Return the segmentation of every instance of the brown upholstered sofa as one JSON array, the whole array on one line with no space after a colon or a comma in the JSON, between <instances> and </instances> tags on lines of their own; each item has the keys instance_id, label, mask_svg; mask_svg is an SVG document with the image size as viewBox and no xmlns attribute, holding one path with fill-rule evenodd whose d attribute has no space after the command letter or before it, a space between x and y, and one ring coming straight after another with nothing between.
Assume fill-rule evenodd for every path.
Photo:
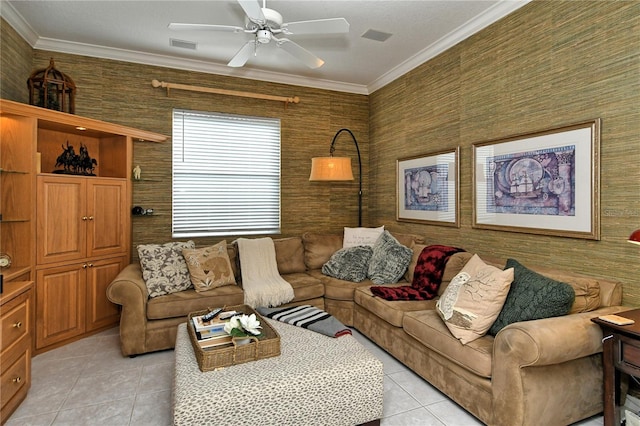
<instances>
[{"instance_id":1,"label":"brown upholstered sofa","mask_svg":"<svg viewBox=\"0 0 640 426\"><path fill-rule=\"evenodd\" d=\"M489 425L566 425L602 412L601 330L590 319L599 315L626 310L621 304L622 287L619 282L547 269L531 268L549 277L571 284L576 292L576 300L570 314L566 316L514 323L506 327L494 337L487 335L464 346L453 337L434 308L436 300L422 301L386 301L372 294L370 280L355 283L325 276L320 269L342 245L342 236L307 233L300 237L274 240L279 273L294 287L295 299L289 304L310 304L323 308L345 324L354 327L447 395L480 420ZM109 299L122 306L120 329L123 354L128 355L173 347L176 327L189 312L207 307L242 303L242 289L238 286L227 286L212 290L210 295L189 290L148 300L138 264L133 264L124 269L107 290ZM416 262L425 241L414 235L392 233L400 242L414 251L413 259L402 281L393 285L405 285L411 282ZM472 254L464 252L453 255L447 263L439 293L443 292L452 278L461 270ZM236 249L230 244L229 253L236 277L240 276ZM480 254L483 260L501 268L505 261Z\"/></svg>"}]
</instances>

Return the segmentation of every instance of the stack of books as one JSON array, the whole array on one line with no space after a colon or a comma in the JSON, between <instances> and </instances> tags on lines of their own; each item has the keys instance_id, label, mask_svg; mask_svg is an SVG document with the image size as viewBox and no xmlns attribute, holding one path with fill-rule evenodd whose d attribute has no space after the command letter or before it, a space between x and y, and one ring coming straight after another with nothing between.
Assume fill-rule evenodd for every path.
<instances>
[{"instance_id":1,"label":"stack of books","mask_svg":"<svg viewBox=\"0 0 640 426\"><path fill-rule=\"evenodd\" d=\"M222 312L211 320L206 322L202 320L203 315L193 316L192 319L198 342L201 348L205 349L229 345L233 345L232 338L228 333L224 331L224 327L231 317L230 312ZM221 317L225 319L220 319Z\"/></svg>"}]
</instances>

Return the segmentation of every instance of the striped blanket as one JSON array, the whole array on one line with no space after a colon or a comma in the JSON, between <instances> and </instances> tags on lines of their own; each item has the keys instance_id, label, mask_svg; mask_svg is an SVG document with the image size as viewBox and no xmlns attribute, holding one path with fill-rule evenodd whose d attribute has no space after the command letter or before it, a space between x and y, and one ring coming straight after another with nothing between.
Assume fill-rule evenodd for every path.
<instances>
[{"instance_id":1,"label":"striped blanket","mask_svg":"<svg viewBox=\"0 0 640 426\"><path fill-rule=\"evenodd\" d=\"M273 308L258 307L257 310L261 315L289 324L299 326L332 337L339 337L343 335L352 334L351 330L331 315L324 311L310 305L302 305L300 306Z\"/></svg>"}]
</instances>

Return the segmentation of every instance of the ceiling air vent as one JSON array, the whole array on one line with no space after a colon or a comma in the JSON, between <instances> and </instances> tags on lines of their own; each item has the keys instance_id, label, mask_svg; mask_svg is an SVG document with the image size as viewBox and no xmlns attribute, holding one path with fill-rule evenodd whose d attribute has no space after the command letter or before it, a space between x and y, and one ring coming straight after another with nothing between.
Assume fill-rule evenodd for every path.
<instances>
[{"instance_id":1,"label":"ceiling air vent","mask_svg":"<svg viewBox=\"0 0 640 426\"><path fill-rule=\"evenodd\" d=\"M392 34L384 32L371 29L369 29L360 37L380 42L386 41L390 36L391 38Z\"/></svg>"},{"instance_id":2,"label":"ceiling air vent","mask_svg":"<svg viewBox=\"0 0 640 426\"><path fill-rule=\"evenodd\" d=\"M171 38L170 40L170 44L172 47L176 47L185 49L196 50L197 44L197 43L189 41L180 40Z\"/></svg>"}]
</instances>

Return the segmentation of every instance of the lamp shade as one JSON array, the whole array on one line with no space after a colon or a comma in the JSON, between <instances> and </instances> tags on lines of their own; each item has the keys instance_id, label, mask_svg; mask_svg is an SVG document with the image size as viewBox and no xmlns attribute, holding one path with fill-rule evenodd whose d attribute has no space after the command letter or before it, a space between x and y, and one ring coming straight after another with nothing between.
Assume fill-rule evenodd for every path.
<instances>
[{"instance_id":1,"label":"lamp shade","mask_svg":"<svg viewBox=\"0 0 640 426\"><path fill-rule=\"evenodd\" d=\"M632 233L628 239L628 242L640 245L640 229L637 229Z\"/></svg>"},{"instance_id":2,"label":"lamp shade","mask_svg":"<svg viewBox=\"0 0 640 426\"><path fill-rule=\"evenodd\" d=\"M354 180L351 164L351 158L347 157L317 157L312 159L311 171L309 181L350 181Z\"/></svg>"}]
</instances>

